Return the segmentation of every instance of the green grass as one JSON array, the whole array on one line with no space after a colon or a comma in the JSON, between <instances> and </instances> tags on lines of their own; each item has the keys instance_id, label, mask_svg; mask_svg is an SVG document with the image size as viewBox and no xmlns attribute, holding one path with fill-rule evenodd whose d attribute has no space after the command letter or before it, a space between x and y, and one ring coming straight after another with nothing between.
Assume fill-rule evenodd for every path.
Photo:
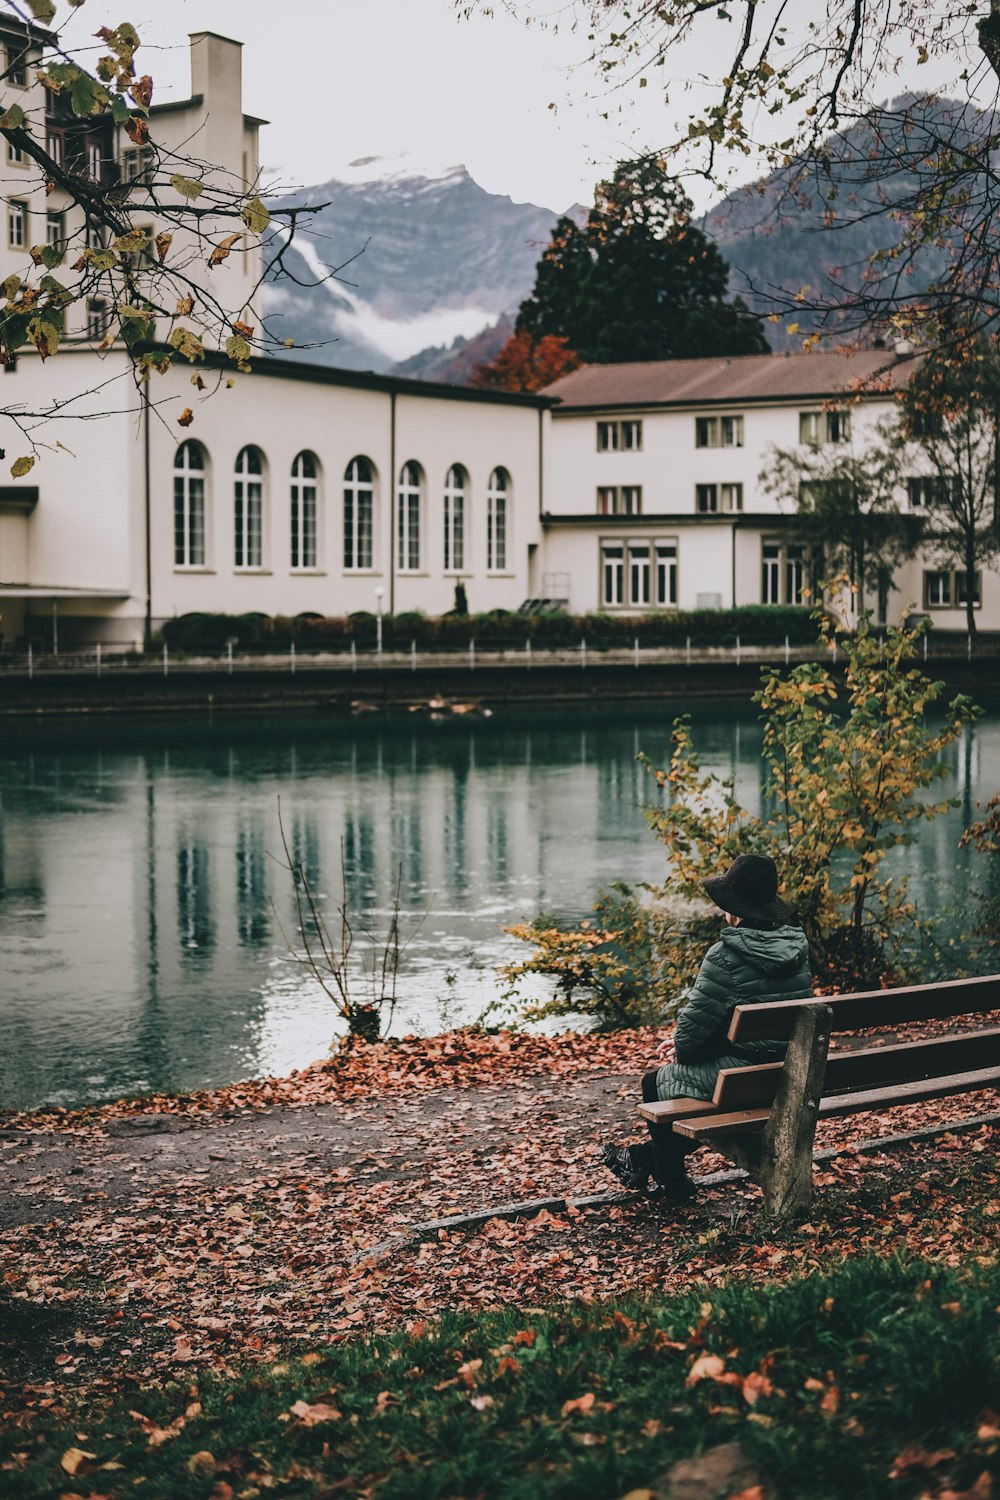
<instances>
[{"instance_id":1,"label":"green grass","mask_svg":"<svg viewBox=\"0 0 1000 1500\"><path fill-rule=\"evenodd\" d=\"M310 1352L307 1360L248 1370L232 1381L202 1376L169 1391L134 1393L109 1407L81 1409L60 1424L50 1418L0 1435L0 1492L6 1500L67 1495L208 1497L213 1494L358 1495L374 1484L375 1500L435 1500L461 1496L529 1500L612 1497L655 1483L675 1461L736 1438L780 1496L859 1500L890 1495L910 1500L946 1484L965 1491L986 1471L1000 1476L1000 1442L979 1431L988 1412L1000 1410L1000 1267L973 1263L959 1269L868 1257L846 1262L826 1274L778 1284L695 1287L683 1295L480 1315L450 1315L414 1331ZM706 1352L724 1359L724 1375L762 1372L771 1385L751 1407L740 1383L685 1382L695 1360ZM174 1436L154 1447L133 1411L165 1429L196 1401L202 1403ZM289 1412L299 1400L336 1407L340 1417L308 1426ZM95 1454L72 1478L60 1466L60 1457L73 1446ZM925 1459L890 1480L893 1463L905 1449L924 1450ZM591 1410L562 1416L563 1403L593 1394Z\"/></svg>"}]
</instances>

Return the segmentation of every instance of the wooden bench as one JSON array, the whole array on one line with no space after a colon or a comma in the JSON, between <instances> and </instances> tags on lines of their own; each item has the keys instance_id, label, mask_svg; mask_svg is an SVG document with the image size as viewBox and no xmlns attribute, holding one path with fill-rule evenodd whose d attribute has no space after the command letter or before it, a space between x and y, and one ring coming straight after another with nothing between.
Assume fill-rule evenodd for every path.
<instances>
[{"instance_id":1,"label":"wooden bench","mask_svg":"<svg viewBox=\"0 0 1000 1500\"><path fill-rule=\"evenodd\" d=\"M639 1114L654 1126L711 1146L741 1165L762 1188L767 1210L779 1218L808 1211L812 1195L812 1152L817 1120L1000 1086L1000 1027L977 1026L923 1040L884 1043L874 1038L871 1045L828 1052L831 1034L897 1026L920 1020L953 1018L1000 1010L1000 975L990 977L800 1001L763 1002L735 1007L728 1035L732 1042L767 1039L788 1041L784 1061L721 1071L712 1100L685 1098L640 1105Z\"/></svg>"}]
</instances>

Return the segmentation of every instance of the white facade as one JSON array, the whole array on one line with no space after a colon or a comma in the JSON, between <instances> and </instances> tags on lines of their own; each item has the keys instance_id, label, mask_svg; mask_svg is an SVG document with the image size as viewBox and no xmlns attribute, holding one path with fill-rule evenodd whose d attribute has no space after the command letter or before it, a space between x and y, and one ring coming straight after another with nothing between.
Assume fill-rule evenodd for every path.
<instances>
[{"instance_id":1,"label":"white facade","mask_svg":"<svg viewBox=\"0 0 1000 1500\"><path fill-rule=\"evenodd\" d=\"M806 550L791 533L791 505L770 492L764 481L775 451L840 443L861 452L876 440L876 427L898 410L894 390L906 380L909 366L883 350L856 355L773 355L583 368L553 384L545 393L560 399L552 414L544 506L541 566L571 612L639 613L650 610L800 603L810 582ZM906 607L930 614L937 628L965 630L964 573L927 544L922 554L896 568L893 588L867 602L882 620L894 621ZM1000 572L987 569L979 578L978 627L1000 630ZM902 512L912 509L905 473L897 496ZM913 477L927 469L913 454Z\"/></svg>"}]
</instances>

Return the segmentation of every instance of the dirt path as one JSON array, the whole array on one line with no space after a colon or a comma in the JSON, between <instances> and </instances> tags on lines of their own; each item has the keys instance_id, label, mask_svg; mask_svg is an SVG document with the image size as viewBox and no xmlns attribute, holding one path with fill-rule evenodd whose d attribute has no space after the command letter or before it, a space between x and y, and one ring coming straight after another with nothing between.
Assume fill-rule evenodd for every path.
<instances>
[{"instance_id":1,"label":"dirt path","mask_svg":"<svg viewBox=\"0 0 1000 1500\"><path fill-rule=\"evenodd\" d=\"M526 1197L536 1189L556 1194L579 1189L579 1180L567 1184L566 1168L605 1135L629 1129L635 1097L634 1074L549 1082L541 1078L520 1079L516 1087L440 1088L403 1098L282 1108L203 1121L153 1112L110 1121L98 1134L33 1132L15 1128L0 1130L4 1190L0 1200L0 1229L78 1218L100 1203L105 1211L124 1208L159 1192L174 1193L185 1182L196 1181L201 1188L232 1185L260 1176L348 1173L369 1183L431 1181L450 1156L473 1168L448 1184L447 1199L478 1207L507 1196ZM516 1149L534 1138L539 1162L526 1179L510 1170L523 1154ZM595 1162L590 1189L595 1192L614 1185ZM411 1204L416 1218L426 1218L418 1191ZM546 1162L545 1139L552 1141L551 1160Z\"/></svg>"}]
</instances>

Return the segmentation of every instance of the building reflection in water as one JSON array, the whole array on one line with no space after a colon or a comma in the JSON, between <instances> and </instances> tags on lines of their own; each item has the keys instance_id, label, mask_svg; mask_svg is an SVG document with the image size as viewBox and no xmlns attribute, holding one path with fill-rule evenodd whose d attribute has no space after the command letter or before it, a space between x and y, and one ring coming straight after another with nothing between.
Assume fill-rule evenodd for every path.
<instances>
[{"instance_id":1,"label":"building reflection in water","mask_svg":"<svg viewBox=\"0 0 1000 1500\"><path fill-rule=\"evenodd\" d=\"M324 1052L335 1026L330 1004L293 962L287 944L296 938L294 888L282 862L278 798L292 861L303 866L327 920L335 919L345 878L353 912L369 911L383 931L400 871L404 952L400 1030L434 1026L445 970L457 974L452 1000L478 1014L494 967L517 950L502 928L542 910L580 914L590 908L597 888L615 879L656 883L664 873L662 853L641 811L661 793L634 757L638 748L662 766L670 757L670 718L638 723L620 713L586 725L538 718L524 731L496 722L376 731L370 724L243 733L226 725L136 752L34 754L0 760L0 1011L6 1043L0 1058L0 1088L5 1105L104 1098L142 1088L187 1088L299 1065ZM956 851L961 828L1000 783L1000 721L988 720L949 752L953 777L941 790L961 796L961 808L921 830L919 849L899 851L914 895L941 901L947 879L967 883L971 851ZM734 778L737 798L755 815L763 804L760 725L749 719L695 723L703 769Z\"/></svg>"}]
</instances>

